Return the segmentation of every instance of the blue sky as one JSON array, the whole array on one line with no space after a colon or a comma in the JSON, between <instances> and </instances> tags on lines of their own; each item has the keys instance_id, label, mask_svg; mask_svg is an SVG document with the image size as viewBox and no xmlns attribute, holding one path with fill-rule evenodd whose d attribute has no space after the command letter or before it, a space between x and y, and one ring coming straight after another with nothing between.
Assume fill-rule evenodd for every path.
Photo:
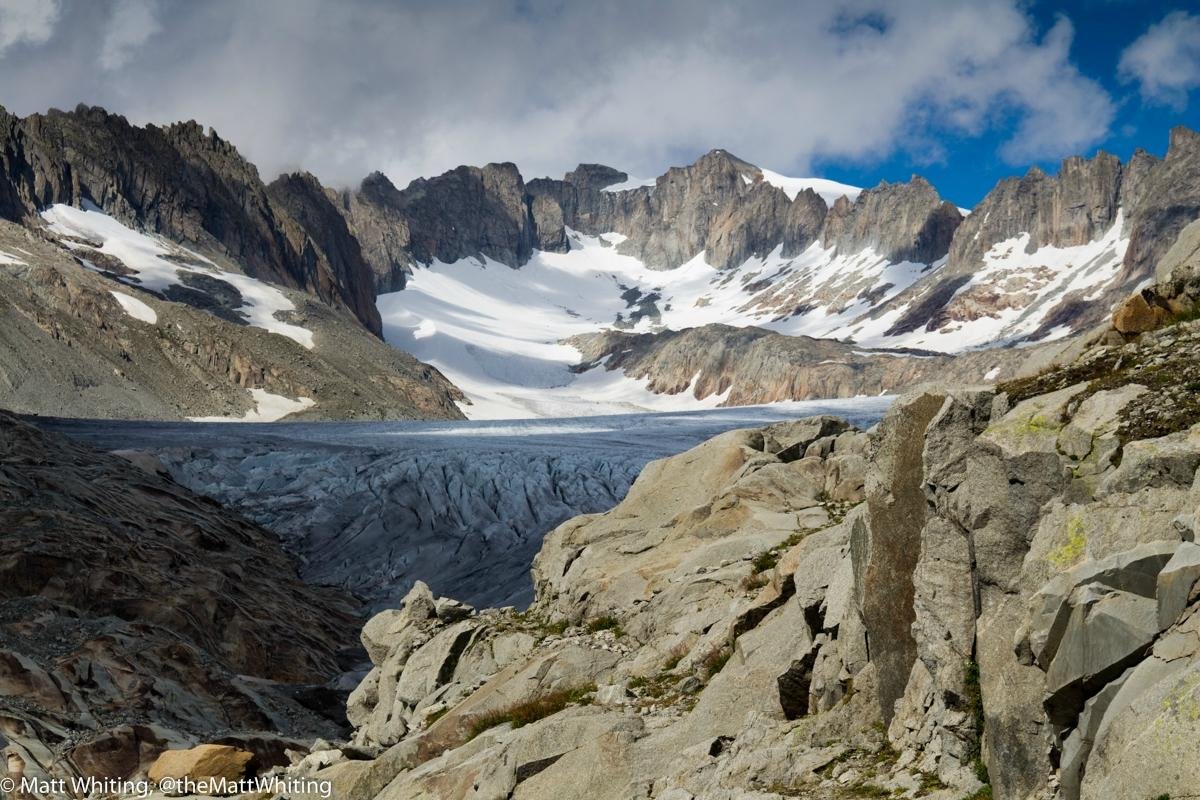
<instances>
[{"instance_id":1,"label":"blue sky","mask_svg":"<svg viewBox=\"0 0 1200 800\"><path fill-rule=\"evenodd\" d=\"M1200 125L1200 3L1179 1L1077 0L1056 3L1021 0L321 0L0 0L0 104L19 115L92 103L146 124L192 119L212 127L254 161L267 179L282 171L307 169L332 186L351 186L372 170L382 170L399 185L461 165L513 160L527 177L560 176L580 162L602 162L644 179L719 147L785 175L818 175L864 186L921 173L958 205L971 206L1001 177L1022 174L1032 163L1053 172L1063 156L1109 150L1124 159L1138 146L1161 155L1173 124Z\"/></svg>"},{"instance_id":2,"label":"blue sky","mask_svg":"<svg viewBox=\"0 0 1200 800\"><path fill-rule=\"evenodd\" d=\"M1192 89L1183 108L1142 98L1137 82L1120 79L1118 68L1123 51L1151 27L1173 11L1194 12L1199 4L1181 1L1141 2L1134 0L1077 0L1073 2L1037 3L1030 10L1041 31L1049 29L1060 16L1066 16L1076 30L1069 55L1082 74L1098 82L1112 98L1115 113L1110 127L1094 145L1079 152L1087 157L1102 149L1125 160L1139 147L1161 157L1166 151L1169 129L1178 124L1200 129L1200 92ZM946 148L945 158L933 164L902 150L887 158L856 163L833 159L815 162L818 171L829 177L856 185L871 185L881 179L893 181L906 180L913 172L925 176L949 200L966 207L973 205L1001 178L1025 173L1025 167L1008 162L1000 153L1002 143L1012 134L1013 120L999 120L980 136L945 133L940 141ZM1052 157L1029 160L1051 174L1057 171L1061 158Z\"/></svg>"}]
</instances>

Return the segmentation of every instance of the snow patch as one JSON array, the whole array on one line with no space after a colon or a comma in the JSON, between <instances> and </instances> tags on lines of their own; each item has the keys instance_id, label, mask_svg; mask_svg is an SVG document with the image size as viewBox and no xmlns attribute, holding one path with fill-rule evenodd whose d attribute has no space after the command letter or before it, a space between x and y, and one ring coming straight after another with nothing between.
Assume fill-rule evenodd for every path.
<instances>
[{"instance_id":1,"label":"snow patch","mask_svg":"<svg viewBox=\"0 0 1200 800\"><path fill-rule=\"evenodd\" d=\"M656 178L639 178L629 177L625 181L604 187L601 191L606 192L620 192L645 187L654 187L656 184Z\"/></svg>"},{"instance_id":2,"label":"snow patch","mask_svg":"<svg viewBox=\"0 0 1200 800\"><path fill-rule=\"evenodd\" d=\"M760 169L764 181L783 190L790 200L794 201L796 196L806 188L810 188L825 200L826 206L832 206L835 201L842 196L846 196L849 200L854 201L861 192L861 188L826 179L816 178L798 178L790 177L765 169Z\"/></svg>"},{"instance_id":3,"label":"snow patch","mask_svg":"<svg viewBox=\"0 0 1200 800\"><path fill-rule=\"evenodd\" d=\"M613 245L625 239L617 234L590 236L568 229L572 249L566 253L537 252L518 270L489 259L473 258L415 268L404 290L377 298L387 342L435 366L466 393L471 402L461 408L471 419L501 419L713 408L728 395L696 399L692 387L673 396L650 392L647 379L630 378L621 371L595 367L579 375L572 368L582 360L580 352L562 341L570 337L615 328L639 332L696 327L711 323L761 326L787 334L821 336L856 319L876 305L858 297L869 289L879 303L895 295L921 276L927 265L909 263L893 264L871 251L844 257L815 245L795 258L783 258L780 249L728 271L709 266L702 253L674 271L649 270L639 259L618 253ZM815 305L802 313L791 313L822 293L836 299L831 307Z\"/></svg>"},{"instance_id":4,"label":"snow patch","mask_svg":"<svg viewBox=\"0 0 1200 800\"><path fill-rule=\"evenodd\" d=\"M0 249L0 265L25 265L25 262L15 256L8 253Z\"/></svg>"},{"instance_id":5,"label":"snow patch","mask_svg":"<svg viewBox=\"0 0 1200 800\"><path fill-rule=\"evenodd\" d=\"M313 348L313 334L311 330L279 320L276 314L296 310L293 303L279 288L242 274L220 270L208 259L157 236L153 236L130 229L92 204L86 203L83 209L63 204L56 204L42 212L41 216L55 233L98 243L94 249L118 259L134 272L134 276L117 276L117 279L150 291L161 292L183 283L181 275L188 273L206 275L228 283L238 290L245 303L235 310L244 316L248 324L287 337L309 349ZM86 244L64 242L77 252L88 248ZM186 258L190 263L185 265L170 260L170 256Z\"/></svg>"},{"instance_id":6,"label":"snow patch","mask_svg":"<svg viewBox=\"0 0 1200 800\"><path fill-rule=\"evenodd\" d=\"M155 310L140 299L118 291L110 291L110 293L128 315L140 321L152 324L157 324L157 314Z\"/></svg>"},{"instance_id":7,"label":"snow patch","mask_svg":"<svg viewBox=\"0 0 1200 800\"><path fill-rule=\"evenodd\" d=\"M249 391L257 407L241 417L227 417L217 416L188 418L193 422L275 422L291 414L302 411L315 405L313 398L301 397L294 399L270 393L263 389L255 388Z\"/></svg>"}]
</instances>

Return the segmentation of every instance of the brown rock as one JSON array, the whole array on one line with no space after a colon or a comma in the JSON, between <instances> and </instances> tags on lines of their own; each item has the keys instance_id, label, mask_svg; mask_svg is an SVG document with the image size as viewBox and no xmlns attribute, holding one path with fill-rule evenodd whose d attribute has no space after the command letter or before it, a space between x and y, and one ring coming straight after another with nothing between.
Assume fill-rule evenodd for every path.
<instances>
[{"instance_id":1,"label":"brown rock","mask_svg":"<svg viewBox=\"0 0 1200 800\"><path fill-rule=\"evenodd\" d=\"M1159 306L1150 304L1142 292L1129 297L1113 315L1113 327L1119 332L1125 334L1136 334L1156 329L1165 323L1169 317L1169 313Z\"/></svg>"},{"instance_id":2,"label":"brown rock","mask_svg":"<svg viewBox=\"0 0 1200 800\"><path fill-rule=\"evenodd\" d=\"M253 757L252 753L227 745L203 744L187 750L168 750L162 753L150 768L148 776L152 781L159 782L166 778L183 779L223 778L231 781L240 779L244 775L246 766Z\"/></svg>"}]
</instances>

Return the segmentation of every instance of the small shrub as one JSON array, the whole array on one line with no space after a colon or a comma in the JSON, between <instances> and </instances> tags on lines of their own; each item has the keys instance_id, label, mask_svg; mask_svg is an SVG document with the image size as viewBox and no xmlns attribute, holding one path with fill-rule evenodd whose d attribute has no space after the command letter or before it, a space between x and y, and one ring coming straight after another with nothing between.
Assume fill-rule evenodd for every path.
<instances>
[{"instance_id":1,"label":"small shrub","mask_svg":"<svg viewBox=\"0 0 1200 800\"><path fill-rule=\"evenodd\" d=\"M606 615L590 621L587 625L586 628L589 633L596 633L607 630L612 631L617 638L621 637L624 633L620 623L616 618L610 615Z\"/></svg>"},{"instance_id":2,"label":"small shrub","mask_svg":"<svg viewBox=\"0 0 1200 800\"><path fill-rule=\"evenodd\" d=\"M775 567L779 560L780 555L777 551L769 550L758 554L752 562L752 566L756 574L765 572Z\"/></svg>"},{"instance_id":3,"label":"small shrub","mask_svg":"<svg viewBox=\"0 0 1200 800\"><path fill-rule=\"evenodd\" d=\"M764 572L757 572L744 577L741 583L741 588L746 591L751 591L760 589L769 583L769 578Z\"/></svg>"},{"instance_id":4,"label":"small shrub","mask_svg":"<svg viewBox=\"0 0 1200 800\"><path fill-rule=\"evenodd\" d=\"M596 685L592 683L580 687L547 693L476 717L471 720L467 740L473 739L482 733L501 724L511 723L515 729L545 718L557 713L570 705L586 702L591 694L596 691Z\"/></svg>"},{"instance_id":5,"label":"small shrub","mask_svg":"<svg viewBox=\"0 0 1200 800\"><path fill-rule=\"evenodd\" d=\"M562 636L570 624L565 620L558 620L553 622L545 622L541 623L540 628L543 636L555 635Z\"/></svg>"},{"instance_id":6,"label":"small shrub","mask_svg":"<svg viewBox=\"0 0 1200 800\"><path fill-rule=\"evenodd\" d=\"M709 652L701 661L699 665L701 673L705 680L709 680L721 671L728 662L732 654L732 648L728 647L720 647Z\"/></svg>"},{"instance_id":7,"label":"small shrub","mask_svg":"<svg viewBox=\"0 0 1200 800\"><path fill-rule=\"evenodd\" d=\"M690 647L685 643L681 642L674 647L666 654L666 658L662 667L662 672L672 672L690 651Z\"/></svg>"}]
</instances>

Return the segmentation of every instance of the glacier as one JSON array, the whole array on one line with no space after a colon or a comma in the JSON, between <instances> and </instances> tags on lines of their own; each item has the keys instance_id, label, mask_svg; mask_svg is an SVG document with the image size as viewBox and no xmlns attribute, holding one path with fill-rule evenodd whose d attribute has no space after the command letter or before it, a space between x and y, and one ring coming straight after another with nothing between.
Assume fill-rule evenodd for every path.
<instances>
[{"instance_id":1,"label":"glacier","mask_svg":"<svg viewBox=\"0 0 1200 800\"><path fill-rule=\"evenodd\" d=\"M436 592L480 606L525 605L533 598L529 568L546 532L573 516L607 510L620 501L646 462L682 451L720 432L822 413L838 414L865 428L881 417L892 397L810 401L681 413L635 414L521 421L362 423L192 423L38 419L36 424L111 451L152 453L178 483L237 510L276 533L301 563L301 576L311 583L343 587L362 598L372 610L396 606L415 580L425 580Z\"/></svg>"}]
</instances>

